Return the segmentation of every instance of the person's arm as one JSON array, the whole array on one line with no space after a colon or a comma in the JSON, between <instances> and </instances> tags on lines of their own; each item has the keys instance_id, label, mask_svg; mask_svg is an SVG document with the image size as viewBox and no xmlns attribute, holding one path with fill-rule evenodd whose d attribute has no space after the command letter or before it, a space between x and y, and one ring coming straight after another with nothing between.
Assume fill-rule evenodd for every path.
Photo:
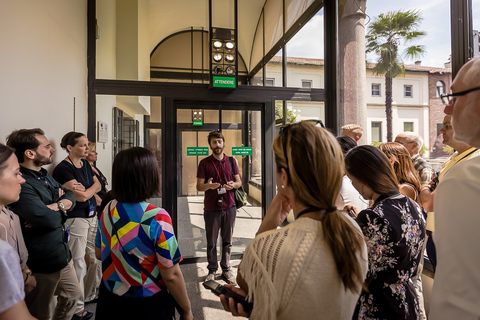
<instances>
[{"instance_id":1,"label":"person's arm","mask_svg":"<svg viewBox=\"0 0 480 320\"><path fill-rule=\"evenodd\" d=\"M427 212L431 212L434 211L433 205L434 201L435 190L433 191L432 192L428 186L424 186L421 191L419 195L419 200L418 202L422 208L423 207Z\"/></svg>"},{"instance_id":2,"label":"person's arm","mask_svg":"<svg viewBox=\"0 0 480 320\"><path fill-rule=\"evenodd\" d=\"M24 300L22 300L16 304L8 309L1 313L0 314L0 320L16 320L20 319L25 320L33 320L37 319L30 314Z\"/></svg>"},{"instance_id":3,"label":"person's arm","mask_svg":"<svg viewBox=\"0 0 480 320\"><path fill-rule=\"evenodd\" d=\"M183 310L183 319L193 319L190 300L189 300L183 275L178 264L176 264L171 267L167 269L160 269L160 273L162 277L162 279L165 283L168 289L177 302Z\"/></svg>"},{"instance_id":4,"label":"person's arm","mask_svg":"<svg viewBox=\"0 0 480 320\"><path fill-rule=\"evenodd\" d=\"M62 214L58 209L58 205L54 203L47 206L42 200L42 199L35 189L29 183L24 183L21 187L22 190L18 201L11 205L13 211L25 221L29 222L33 227L42 228L54 229L60 226L62 222Z\"/></svg>"},{"instance_id":5,"label":"person's arm","mask_svg":"<svg viewBox=\"0 0 480 320\"><path fill-rule=\"evenodd\" d=\"M382 233L385 226L385 220L377 215L373 210L367 209L360 212L357 217L356 220L366 240L369 263L367 277L365 281L367 288L372 279L376 276L376 270L383 267L382 263L384 263L385 256L385 252L388 248L389 235Z\"/></svg>"},{"instance_id":6,"label":"person's arm","mask_svg":"<svg viewBox=\"0 0 480 320\"><path fill-rule=\"evenodd\" d=\"M213 177L206 182L208 183L204 183L204 179L202 178L197 178L197 184L196 186L198 191L204 191L212 189L216 189L220 187L220 185L221 184L212 182L213 178Z\"/></svg>"},{"instance_id":7,"label":"person's arm","mask_svg":"<svg viewBox=\"0 0 480 320\"><path fill-rule=\"evenodd\" d=\"M272 201L260 226L256 234L257 235L269 230L275 229L281 225L284 220L285 220L291 209L291 206L286 197L282 197L278 194L273 197Z\"/></svg>"},{"instance_id":8,"label":"person's arm","mask_svg":"<svg viewBox=\"0 0 480 320\"><path fill-rule=\"evenodd\" d=\"M86 188L83 192L75 188L75 185L79 183L76 179L70 180L63 184L64 187L72 191L75 195L75 199L80 202L84 202L89 200L91 198L98 192L101 190L101 185L97 177L93 175L94 184L87 189Z\"/></svg>"}]
</instances>

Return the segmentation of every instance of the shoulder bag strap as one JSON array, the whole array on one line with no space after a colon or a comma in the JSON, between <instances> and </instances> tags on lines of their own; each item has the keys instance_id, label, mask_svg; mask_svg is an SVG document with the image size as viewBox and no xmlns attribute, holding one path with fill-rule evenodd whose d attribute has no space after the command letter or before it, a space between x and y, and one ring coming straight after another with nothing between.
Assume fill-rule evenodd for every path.
<instances>
[{"instance_id":1,"label":"shoulder bag strap","mask_svg":"<svg viewBox=\"0 0 480 320\"><path fill-rule=\"evenodd\" d=\"M114 233L117 238L117 240L121 247L121 249L128 259L132 262L148 277L162 290L166 288L160 284L158 280L140 264L137 257L128 253L124 248L117 233L117 229L113 221L111 214L111 203L110 201L108 208L108 214L107 212L110 221L112 225L112 229L114 230Z\"/></svg>"},{"instance_id":2,"label":"shoulder bag strap","mask_svg":"<svg viewBox=\"0 0 480 320\"><path fill-rule=\"evenodd\" d=\"M234 174L234 170L233 157L229 157L230 162L231 166L232 180L233 181L235 182Z\"/></svg>"}]
</instances>

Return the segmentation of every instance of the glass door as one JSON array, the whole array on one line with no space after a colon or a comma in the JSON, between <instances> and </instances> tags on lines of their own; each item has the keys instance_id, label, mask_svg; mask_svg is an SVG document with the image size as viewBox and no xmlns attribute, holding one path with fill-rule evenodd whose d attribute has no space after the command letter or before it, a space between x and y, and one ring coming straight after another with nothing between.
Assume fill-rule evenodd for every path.
<instances>
[{"instance_id":1,"label":"glass door","mask_svg":"<svg viewBox=\"0 0 480 320\"><path fill-rule=\"evenodd\" d=\"M211 155L211 151L208 144L208 135L210 131L221 130L225 138L224 155L233 156L237 161L243 186L248 195L248 204L237 210L233 240L232 255L242 254L247 244L253 239L262 219L262 158L261 111L256 110L224 108L210 105L210 106L190 108L176 108L177 130L177 218L178 225L177 236L182 254L185 258L198 257L206 257L206 250L207 246L203 213L204 192L197 191L196 187L197 179L197 168L201 160ZM202 123L194 122L195 112L203 114ZM220 255L221 245L219 236L217 247L218 256Z\"/></svg>"}]
</instances>

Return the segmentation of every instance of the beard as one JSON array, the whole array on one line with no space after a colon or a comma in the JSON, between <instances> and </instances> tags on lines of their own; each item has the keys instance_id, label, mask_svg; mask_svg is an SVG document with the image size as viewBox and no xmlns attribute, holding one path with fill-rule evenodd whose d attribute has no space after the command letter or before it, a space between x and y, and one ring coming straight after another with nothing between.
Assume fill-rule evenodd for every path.
<instances>
[{"instance_id":1,"label":"beard","mask_svg":"<svg viewBox=\"0 0 480 320\"><path fill-rule=\"evenodd\" d=\"M223 153L224 148L214 148L216 149L212 149L213 153L217 155L219 155Z\"/></svg>"},{"instance_id":2,"label":"beard","mask_svg":"<svg viewBox=\"0 0 480 320\"><path fill-rule=\"evenodd\" d=\"M36 155L34 159L33 160L34 165L37 166L41 166L53 163L52 156L48 157L43 156L36 153Z\"/></svg>"}]
</instances>

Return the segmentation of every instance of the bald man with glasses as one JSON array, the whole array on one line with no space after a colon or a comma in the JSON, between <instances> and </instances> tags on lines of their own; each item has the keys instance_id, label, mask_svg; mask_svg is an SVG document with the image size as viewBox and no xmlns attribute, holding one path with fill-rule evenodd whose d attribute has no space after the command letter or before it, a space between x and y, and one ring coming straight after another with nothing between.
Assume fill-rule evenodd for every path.
<instances>
[{"instance_id":1,"label":"bald man with glasses","mask_svg":"<svg viewBox=\"0 0 480 320\"><path fill-rule=\"evenodd\" d=\"M435 231L434 236L437 252L437 266L431 302L429 319L458 319L467 320L480 319L480 251L479 247L480 239L480 156L459 163L450 169L437 188L434 201L435 215ZM480 86L480 59L473 59L462 67L453 81L451 94L442 95L442 99L446 104L445 113L452 116L452 122L454 133L454 139L465 143L476 148L480 148Z\"/></svg>"}]
</instances>

